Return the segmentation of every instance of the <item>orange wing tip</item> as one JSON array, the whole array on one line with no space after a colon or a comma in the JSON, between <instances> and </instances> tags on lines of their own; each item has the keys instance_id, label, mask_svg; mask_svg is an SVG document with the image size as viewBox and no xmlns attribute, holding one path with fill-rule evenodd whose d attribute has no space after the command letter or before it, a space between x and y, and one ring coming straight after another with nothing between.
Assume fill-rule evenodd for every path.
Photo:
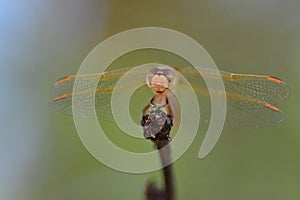
<instances>
[{"instance_id":1,"label":"orange wing tip","mask_svg":"<svg viewBox=\"0 0 300 200\"><path fill-rule=\"evenodd\" d=\"M62 78L57 81L57 83L62 83L66 82L70 80L70 77L68 76L63 78Z\"/></svg>"},{"instance_id":2,"label":"orange wing tip","mask_svg":"<svg viewBox=\"0 0 300 200\"><path fill-rule=\"evenodd\" d=\"M55 101L67 98L69 96L65 94L64 95L58 96L52 99Z\"/></svg>"},{"instance_id":3,"label":"orange wing tip","mask_svg":"<svg viewBox=\"0 0 300 200\"><path fill-rule=\"evenodd\" d=\"M265 106L270 109L274 111L278 111L277 112L281 110L277 107L271 104L267 103L266 102Z\"/></svg>"},{"instance_id":4,"label":"orange wing tip","mask_svg":"<svg viewBox=\"0 0 300 200\"><path fill-rule=\"evenodd\" d=\"M276 83L280 83L283 81L281 79L274 77L270 76L269 78L268 76L268 80L269 80Z\"/></svg>"}]
</instances>

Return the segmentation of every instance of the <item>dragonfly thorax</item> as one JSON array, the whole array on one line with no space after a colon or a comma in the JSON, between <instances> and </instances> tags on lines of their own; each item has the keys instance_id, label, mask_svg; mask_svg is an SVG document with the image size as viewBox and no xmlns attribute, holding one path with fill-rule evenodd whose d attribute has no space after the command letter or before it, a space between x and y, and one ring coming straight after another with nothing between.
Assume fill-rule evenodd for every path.
<instances>
[{"instance_id":1,"label":"dragonfly thorax","mask_svg":"<svg viewBox=\"0 0 300 200\"><path fill-rule=\"evenodd\" d=\"M147 114L143 116L142 123L145 138L150 139L155 139L153 138L162 139L168 139L169 137L169 133L172 126L172 116L169 114L167 114L167 108L166 110L167 105L163 105L161 106L153 104L152 104Z\"/></svg>"}]
</instances>

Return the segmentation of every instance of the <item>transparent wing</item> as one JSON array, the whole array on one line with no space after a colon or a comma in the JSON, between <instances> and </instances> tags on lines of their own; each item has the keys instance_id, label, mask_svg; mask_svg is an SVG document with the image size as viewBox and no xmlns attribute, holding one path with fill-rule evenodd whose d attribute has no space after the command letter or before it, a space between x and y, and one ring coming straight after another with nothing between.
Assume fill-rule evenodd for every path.
<instances>
[{"instance_id":1,"label":"transparent wing","mask_svg":"<svg viewBox=\"0 0 300 200\"><path fill-rule=\"evenodd\" d=\"M256 75L237 74L220 71L221 76L224 82L226 93L219 91L210 91L210 94L219 98L227 98L228 106L225 127L230 128L244 128L259 127L278 123L283 119L283 115L277 104L287 98L289 90L286 84L281 80L277 78L268 76ZM53 94L53 98L49 105L53 110L61 111L65 113L76 115L83 117L94 117L89 101L95 96L95 103L96 113L99 119L104 120L109 120L113 121L111 110L111 95L115 85L121 76L132 68L124 68L99 74L91 74L76 76L71 76L65 77L57 81L54 87ZM187 77L193 86L195 91L201 96L209 94L205 84L202 84L198 73L195 69L187 67L176 68L176 70ZM200 72L205 74L211 79L217 78L217 72L213 70L203 68ZM72 97L76 98L76 101L80 101L80 106L72 111ZM76 93L72 92L75 79L76 77L79 88ZM131 82L123 88L136 87L135 83ZM92 90L95 80L99 81L96 87L96 91ZM139 71L134 72L139 74Z\"/></svg>"},{"instance_id":2,"label":"transparent wing","mask_svg":"<svg viewBox=\"0 0 300 200\"><path fill-rule=\"evenodd\" d=\"M109 120L113 121L111 110L111 96L115 85L121 76L131 69L129 68L125 68L98 74L91 74L75 76L71 76L65 77L61 79L56 82L53 91L53 97L49 105L51 109L69 114L75 115L86 118L94 118L93 107L90 105L94 97L95 99L95 106L97 117L102 120ZM72 97L77 99L76 100L81 105L72 110ZM73 94L73 86L77 77L77 92ZM92 89L95 88L95 81L98 81L98 83L95 90Z\"/></svg>"},{"instance_id":3,"label":"transparent wing","mask_svg":"<svg viewBox=\"0 0 300 200\"><path fill-rule=\"evenodd\" d=\"M283 118L283 113L277 106L278 103L286 99L289 94L289 88L283 81L277 78L269 76L257 75L237 74L220 71L220 73L224 83L226 94L221 91L210 91L211 94L220 98L225 97L227 98L227 114L225 124L225 128L250 128L270 125L281 122ZM189 68L178 68L177 70L187 76L192 81L196 91L200 94L208 94L207 89L203 87L199 88L201 86L196 83L200 81L195 77L197 72ZM204 74L211 78L217 78L217 72L213 70L204 68L199 73Z\"/></svg>"}]
</instances>

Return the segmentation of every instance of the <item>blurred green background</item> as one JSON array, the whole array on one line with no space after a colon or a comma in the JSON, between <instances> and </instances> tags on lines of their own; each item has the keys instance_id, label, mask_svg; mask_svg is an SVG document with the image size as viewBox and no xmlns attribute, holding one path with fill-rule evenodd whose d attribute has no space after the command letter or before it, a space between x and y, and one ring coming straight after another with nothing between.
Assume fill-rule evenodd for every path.
<instances>
[{"instance_id":1,"label":"blurred green background","mask_svg":"<svg viewBox=\"0 0 300 200\"><path fill-rule=\"evenodd\" d=\"M0 35L1 91L0 188L0 199L11 200L70 199L75 200L90 199L142 199L145 182L149 180L161 181L160 172L144 174L128 174L116 171L105 166L91 156L80 141L71 116L49 110L48 106L54 82L59 78L76 72L85 56L100 42L112 35L131 28L149 26L154 26L170 28L189 35L205 47L220 69L240 73L265 74L276 76L286 81L291 91L290 99L279 105L285 113L285 121L272 127L244 130L225 131L210 155L201 161L197 157L204 133L200 134L191 147L175 164L178 199L242 200L280 200L284 199L293 200L300 199L300 163L299 159L300 147L299 121L300 53L300 1L288 0L244 1L232 0L202 1L190 0L182 1L109 0L52 0L0 1Z\"/></svg>"}]
</instances>

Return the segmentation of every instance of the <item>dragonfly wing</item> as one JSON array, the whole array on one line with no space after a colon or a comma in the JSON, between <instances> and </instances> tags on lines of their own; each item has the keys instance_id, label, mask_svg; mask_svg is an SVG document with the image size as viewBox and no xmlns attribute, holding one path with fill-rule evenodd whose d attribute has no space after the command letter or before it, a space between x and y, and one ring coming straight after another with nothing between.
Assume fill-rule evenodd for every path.
<instances>
[{"instance_id":1,"label":"dragonfly wing","mask_svg":"<svg viewBox=\"0 0 300 200\"><path fill-rule=\"evenodd\" d=\"M54 110L86 118L95 118L94 111L96 109L97 118L103 120L108 120L113 121L113 117L111 111L111 95L115 85L121 76L129 70L130 68L121 69L97 74L91 74L75 76L71 76L65 77L57 81L54 87L53 92L53 96L52 100L49 104L50 108ZM77 80L76 85L76 90L77 91L73 92L73 86L75 82L75 78ZM74 98L73 101L76 101L76 107L72 108L72 98Z\"/></svg>"},{"instance_id":2,"label":"dragonfly wing","mask_svg":"<svg viewBox=\"0 0 300 200\"><path fill-rule=\"evenodd\" d=\"M276 110L276 111L266 107L257 108L249 107L246 110L245 106L241 107L240 106L236 106L232 101L233 100L229 100L229 105L227 108L226 120L225 121L224 128L228 129L245 128L255 128L269 126L275 124L276 124L282 121L284 116L281 110Z\"/></svg>"},{"instance_id":3,"label":"dragonfly wing","mask_svg":"<svg viewBox=\"0 0 300 200\"><path fill-rule=\"evenodd\" d=\"M226 90L227 99L231 100L231 99L235 100L235 104L244 104L244 103L252 105L255 107L265 107L267 103L267 105L276 105L287 98L289 94L289 89L287 85L281 80L277 78L269 76L255 75L236 74L232 74L224 72L222 72L223 79Z\"/></svg>"},{"instance_id":4,"label":"dragonfly wing","mask_svg":"<svg viewBox=\"0 0 300 200\"><path fill-rule=\"evenodd\" d=\"M278 123L283 120L283 114L277 106L278 103L286 99L289 94L289 88L283 81L277 78L269 76L257 75L237 74L219 71L224 83L226 93L212 89L209 92L213 96L220 98L227 98L227 114L225 124L225 128L247 128L260 127ZM185 75L191 81L196 92L201 95L205 94L208 95L208 90L202 86L204 85L199 83L199 77L197 80L197 71L189 68L179 68L177 70ZM202 68L199 73L211 79L215 79L218 78L218 72L211 69Z\"/></svg>"},{"instance_id":5,"label":"dragonfly wing","mask_svg":"<svg viewBox=\"0 0 300 200\"><path fill-rule=\"evenodd\" d=\"M226 120L225 127L232 128L251 128L258 127L267 126L281 122L283 119L283 114L281 110L277 107L278 103L286 99L289 93L288 86L281 80L277 78L268 76L256 75L233 74L224 72L222 72L224 84L226 89L226 95L228 104L227 111L228 109Z\"/></svg>"},{"instance_id":6,"label":"dragonfly wing","mask_svg":"<svg viewBox=\"0 0 300 200\"><path fill-rule=\"evenodd\" d=\"M204 95L210 94L219 98L227 98L228 106L225 127L232 128L248 127L246 128L265 126L280 122L283 118L283 114L277 106L277 104L287 98L289 90L286 84L281 80L277 78L268 76L256 75L236 74L220 71L221 76L224 82L226 92L213 90L208 91L200 77L194 68L177 68L176 70L186 76L192 85L195 91L199 94L200 98ZM113 120L111 109L111 95L116 84L120 77L132 68L124 68L99 74L91 74L75 76L69 76L58 80L54 87L53 98L49 105L52 109L66 113L89 118L94 116L94 109L99 119L104 120ZM211 79L218 78L217 71L209 69L202 68L201 73L205 73L206 77ZM72 109L72 98L80 105ZM123 86L126 88L131 87L135 87L135 83L133 82ZM73 93L73 87L75 79L77 80L77 89Z\"/></svg>"}]
</instances>

